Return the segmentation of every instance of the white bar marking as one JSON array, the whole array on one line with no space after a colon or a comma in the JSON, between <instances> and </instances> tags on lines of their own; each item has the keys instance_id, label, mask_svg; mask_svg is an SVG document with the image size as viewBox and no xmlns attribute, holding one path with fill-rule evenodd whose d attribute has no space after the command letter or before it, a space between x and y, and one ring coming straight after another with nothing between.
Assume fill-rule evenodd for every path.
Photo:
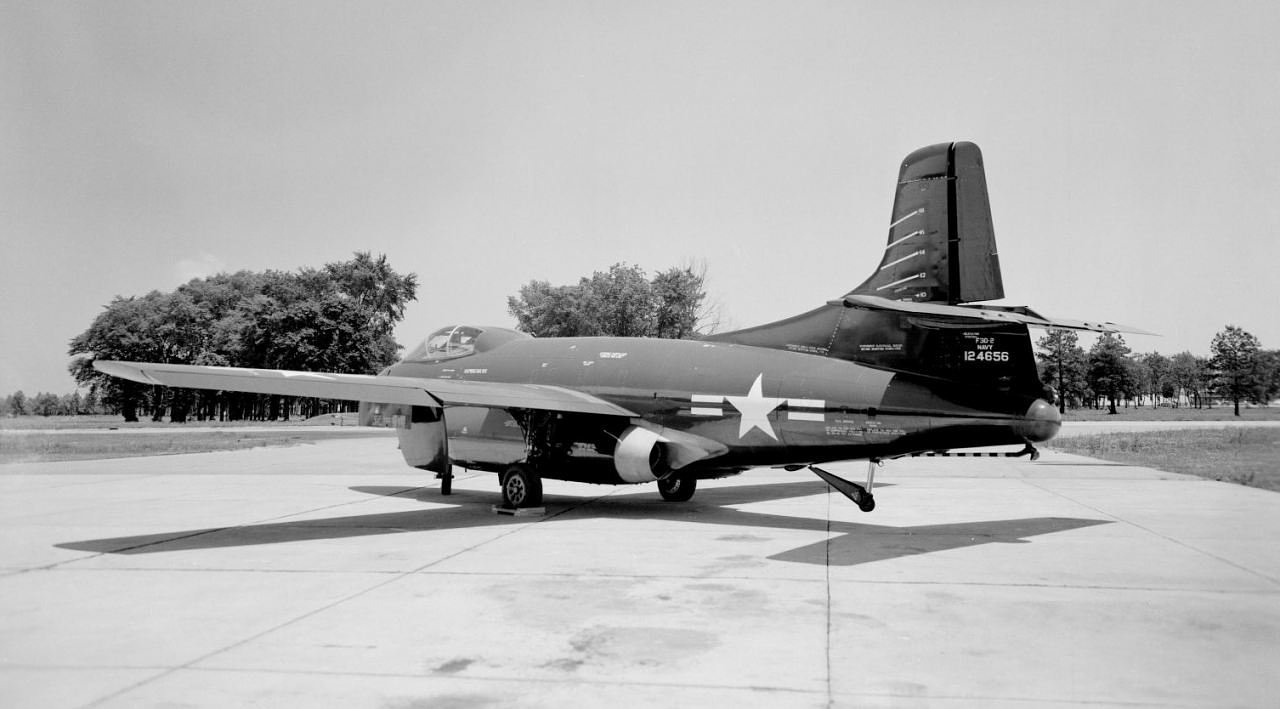
<instances>
[{"instance_id":1,"label":"white bar marking","mask_svg":"<svg viewBox=\"0 0 1280 709\"><path fill-rule=\"evenodd\" d=\"M890 224L889 229L892 229L906 220L912 217L924 212L924 208L919 208L907 214Z\"/></svg>"},{"instance_id":2,"label":"white bar marking","mask_svg":"<svg viewBox=\"0 0 1280 709\"><path fill-rule=\"evenodd\" d=\"M788 406L802 408L816 408L820 409L825 408L825 400L820 400L791 398L787 400Z\"/></svg>"},{"instance_id":3,"label":"white bar marking","mask_svg":"<svg viewBox=\"0 0 1280 709\"><path fill-rule=\"evenodd\" d=\"M923 255L926 250L920 249L892 262L883 266L878 270L882 271L896 265L913 258Z\"/></svg>"},{"instance_id":4,"label":"white bar marking","mask_svg":"<svg viewBox=\"0 0 1280 709\"><path fill-rule=\"evenodd\" d=\"M926 273L919 273L882 286L877 288L878 291L893 287L909 281L926 278Z\"/></svg>"},{"instance_id":5,"label":"white bar marking","mask_svg":"<svg viewBox=\"0 0 1280 709\"><path fill-rule=\"evenodd\" d=\"M710 403L719 404L723 402L723 395L695 394L691 394L691 401L694 403Z\"/></svg>"},{"instance_id":6,"label":"white bar marking","mask_svg":"<svg viewBox=\"0 0 1280 709\"><path fill-rule=\"evenodd\" d=\"M800 412L792 411L787 413L790 420L805 421L812 421L821 422L825 420L825 413Z\"/></svg>"},{"instance_id":7,"label":"white bar marking","mask_svg":"<svg viewBox=\"0 0 1280 709\"><path fill-rule=\"evenodd\" d=\"M906 240L916 236L924 234L924 230L916 230L897 240L890 243L886 246L885 250L887 250Z\"/></svg>"},{"instance_id":8,"label":"white bar marking","mask_svg":"<svg viewBox=\"0 0 1280 709\"><path fill-rule=\"evenodd\" d=\"M723 410L719 408L697 407L692 407L690 411L692 415L699 416L723 416Z\"/></svg>"}]
</instances>

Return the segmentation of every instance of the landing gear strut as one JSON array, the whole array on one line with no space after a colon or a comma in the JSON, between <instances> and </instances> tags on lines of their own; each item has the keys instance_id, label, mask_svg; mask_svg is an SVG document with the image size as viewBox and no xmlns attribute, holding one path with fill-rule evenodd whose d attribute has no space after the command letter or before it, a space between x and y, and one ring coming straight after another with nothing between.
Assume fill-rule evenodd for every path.
<instances>
[{"instance_id":1,"label":"landing gear strut","mask_svg":"<svg viewBox=\"0 0 1280 709\"><path fill-rule=\"evenodd\" d=\"M572 445L571 440L556 433L563 421L563 414L556 412L525 409L510 409L509 412L524 434L526 453L525 462L513 464L501 473L500 480L504 508L512 509L541 507L543 498L542 481L539 471L560 463L566 458Z\"/></svg>"},{"instance_id":2,"label":"landing gear strut","mask_svg":"<svg viewBox=\"0 0 1280 709\"><path fill-rule=\"evenodd\" d=\"M875 509L875 501L872 492L875 468L883 463L878 459L870 459L869 464L867 481L865 486L839 477L816 466L810 465L809 469L834 488L852 501L864 512L869 512Z\"/></svg>"}]
</instances>

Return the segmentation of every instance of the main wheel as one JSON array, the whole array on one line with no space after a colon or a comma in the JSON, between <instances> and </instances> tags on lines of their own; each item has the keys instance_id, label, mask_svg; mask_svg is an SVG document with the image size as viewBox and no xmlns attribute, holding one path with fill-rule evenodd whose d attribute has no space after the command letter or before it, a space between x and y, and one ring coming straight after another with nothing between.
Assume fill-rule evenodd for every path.
<instances>
[{"instance_id":1,"label":"main wheel","mask_svg":"<svg viewBox=\"0 0 1280 709\"><path fill-rule=\"evenodd\" d=\"M530 466L523 464L517 464L509 467L504 473L501 479L502 494L504 505L513 508L525 508L542 506L542 484L540 476Z\"/></svg>"},{"instance_id":2,"label":"main wheel","mask_svg":"<svg viewBox=\"0 0 1280 709\"><path fill-rule=\"evenodd\" d=\"M697 477L673 473L657 481L659 491L664 500L676 502L681 502L690 500L696 491Z\"/></svg>"}]
</instances>

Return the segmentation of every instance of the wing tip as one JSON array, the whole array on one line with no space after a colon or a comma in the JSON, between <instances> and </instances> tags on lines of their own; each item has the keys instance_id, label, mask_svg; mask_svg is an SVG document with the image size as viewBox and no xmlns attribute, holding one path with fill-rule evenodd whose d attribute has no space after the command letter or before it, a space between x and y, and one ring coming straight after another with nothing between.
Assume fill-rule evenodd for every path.
<instances>
[{"instance_id":1,"label":"wing tip","mask_svg":"<svg viewBox=\"0 0 1280 709\"><path fill-rule=\"evenodd\" d=\"M96 360L91 364L95 369L111 376L145 384L161 384L151 377L142 369L140 364L106 360Z\"/></svg>"}]
</instances>

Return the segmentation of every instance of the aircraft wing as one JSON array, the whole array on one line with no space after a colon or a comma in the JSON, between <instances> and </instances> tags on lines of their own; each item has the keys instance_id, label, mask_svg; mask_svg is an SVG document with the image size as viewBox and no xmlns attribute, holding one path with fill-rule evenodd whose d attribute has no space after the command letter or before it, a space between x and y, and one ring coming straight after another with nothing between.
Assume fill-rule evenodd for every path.
<instances>
[{"instance_id":1,"label":"aircraft wing","mask_svg":"<svg viewBox=\"0 0 1280 709\"><path fill-rule=\"evenodd\" d=\"M437 407L443 404L482 406L500 408L526 408L579 413L637 417L636 413L589 394L563 387L531 384L328 373L171 364L144 363L97 360L92 365L106 374L146 384L188 388L363 401Z\"/></svg>"},{"instance_id":2,"label":"aircraft wing","mask_svg":"<svg viewBox=\"0 0 1280 709\"><path fill-rule=\"evenodd\" d=\"M845 296L842 302L847 305L880 310L888 310L929 315L965 317L1005 322L1020 322L1030 326L1048 329L1066 329L1151 335L1156 334L1138 328L1106 321L1084 321L1044 316L1025 307L952 305L929 302L898 301L876 296L850 294Z\"/></svg>"}]
</instances>

